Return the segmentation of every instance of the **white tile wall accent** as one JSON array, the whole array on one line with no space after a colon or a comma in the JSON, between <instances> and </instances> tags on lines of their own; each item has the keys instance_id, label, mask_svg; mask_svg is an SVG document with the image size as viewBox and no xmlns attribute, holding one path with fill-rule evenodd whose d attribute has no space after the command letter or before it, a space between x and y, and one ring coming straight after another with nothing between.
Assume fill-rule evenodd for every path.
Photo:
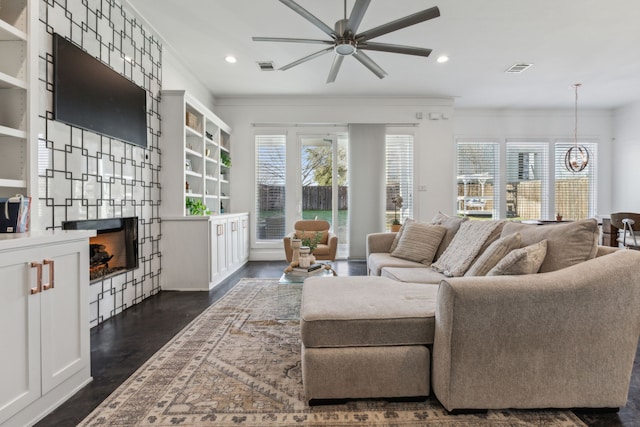
<instances>
[{"instance_id":1,"label":"white tile wall accent","mask_svg":"<svg viewBox=\"0 0 640 427\"><path fill-rule=\"evenodd\" d=\"M162 45L115 0L40 0L39 59L38 69L40 93L38 127L42 137L41 148L39 213L46 228L53 229L61 228L62 221L135 216L139 217L139 269L114 277L94 282L90 285L90 322L92 327L159 291L160 258L159 241L161 235L158 208L160 201L159 173L161 152L158 147L160 124L158 97L161 87ZM53 120L53 65L52 38L54 32L70 39L87 52L147 90L148 122L148 148L145 149L58 122ZM124 61L125 56L132 58L132 62Z\"/></svg>"}]
</instances>

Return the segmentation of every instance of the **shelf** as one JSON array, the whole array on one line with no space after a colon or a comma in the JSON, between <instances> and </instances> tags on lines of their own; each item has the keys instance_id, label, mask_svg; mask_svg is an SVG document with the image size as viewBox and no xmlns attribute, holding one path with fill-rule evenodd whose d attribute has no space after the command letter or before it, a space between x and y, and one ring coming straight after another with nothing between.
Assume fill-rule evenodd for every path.
<instances>
[{"instance_id":1,"label":"shelf","mask_svg":"<svg viewBox=\"0 0 640 427\"><path fill-rule=\"evenodd\" d=\"M191 136L195 137L202 138L202 134L196 130L186 125L185 126L185 132L187 137Z\"/></svg>"},{"instance_id":2,"label":"shelf","mask_svg":"<svg viewBox=\"0 0 640 427\"><path fill-rule=\"evenodd\" d=\"M218 163L218 161L214 159L209 157L205 157L205 159L208 163L209 162L216 164Z\"/></svg>"},{"instance_id":3,"label":"shelf","mask_svg":"<svg viewBox=\"0 0 640 427\"><path fill-rule=\"evenodd\" d=\"M185 197L192 198L202 198L203 196L202 194L196 193L185 193Z\"/></svg>"},{"instance_id":4,"label":"shelf","mask_svg":"<svg viewBox=\"0 0 640 427\"><path fill-rule=\"evenodd\" d=\"M208 199L218 199L218 196L214 195L205 195L205 198Z\"/></svg>"},{"instance_id":5,"label":"shelf","mask_svg":"<svg viewBox=\"0 0 640 427\"><path fill-rule=\"evenodd\" d=\"M27 41L27 34L4 21L0 20L0 41Z\"/></svg>"},{"instance_id":6,"label":"shelf","mask_svg":"<svg viewBox=\"0 0 640 427\"><path fill-rule=\"evenodd\" d=\"M185 174L189 176L197 177L198 178L202 178L203 175L200 173L193 171L185 171Z\"/></svg>"},{"instance_id":7,"label":"shelf","mask_svg":"<svg viewBox=\"0 0 640 427\"><path fill-rule=\"evenodd\" d=\"M26 139L27 135L25 131L23 131L16 129L0 125L0 136L7 136L17 138Z\"/></svg>"},{"instance_id":8,"label":"shelf","mask_svg":"<svg viewBox=\"0 0 640 427\"><path fill-rule=\"evenodd\" d=\"M214 177L210 176L205 176L205 179L209 181L215 182L219 180L218 179Z\"/></svg>"},{"instance_id":9,"label":"shelf","mask_svg":"<svg viewBox=\"0 0 640 427\"><path fill-rule=\"evenodd\" d=\"M201 158L203 157L202 153L196 151L192 149L186 148L185 149L185 153L192 156Z\"/></svg>"},{"instance_id":10,"label":"shelf","mask_svg":"<svg viewBox=\"0 0 640 427\"><path fill-rule=\"evenodd\" d=\"M11 188L26 188L28 183L24 180L2 179L0 179L0 187Z\"/></svg>"},{"instance_id":11,"label":"shelf","mask_svg":"<svg viewBox=\"0 0 640 427\"><path fill-rule=\"evenodd\" d=\"M224 151L228 153L230 152L229 149L221 145L220 146L221 151Z\"/></svg>"},{"instance_id":12,"label":"shelf","mask_svg":"<svg viewBox=\"0 0 640 427\"><path fill-rule=\"evenodd\" d=\"M1 72L0 73L0 89L27 89L27 83L24 81L6 74Z\"/></svg>"}]
</instances>

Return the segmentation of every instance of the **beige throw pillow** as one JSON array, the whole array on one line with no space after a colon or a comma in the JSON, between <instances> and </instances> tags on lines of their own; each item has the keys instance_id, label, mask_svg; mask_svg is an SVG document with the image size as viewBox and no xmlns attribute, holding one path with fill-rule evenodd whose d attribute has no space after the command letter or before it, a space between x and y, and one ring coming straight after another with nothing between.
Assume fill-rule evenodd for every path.
<instances>
[{"instance_id":1,"label":"beige throw pillow","mask_svg":"<svg viewBox=\"0 0 640 427\"><path fill-rule=\"evenodd\" d=\"M433 224L440 225L446 228L447 231L436 253L435 260L439 259L451 242L459 229L460 225L469 218L465 217L449 216L440 212L434 216L431 222Z\"/></svg>"},{"instance_id":2,"label":"beige throw pillow","mask_svg":"<svg viewBox=\"0 0 640 427\"><path fill-rule=\"evenodd\" d=\"M493 268L487 274L487 276L510 275L516 275L533 274L538 272L544 260L547 253L547 241L543 240L535 244L522 248L513 250L505 257Z\"/></svg>"},{"instance_id":3,"label":"beige throw pillow","mask_svg":"<svg viewBox=\"0 0 640 427\"><path fill-rule=\"evenodd\" d=\"M433 269L444 274L449 277L456 277L463 276L482 248L489 237L495 232L496 228L501 227L504 221L492 220L494 221L466 221L461 224L458 231L445 251L439 259L431 265Z\"/></svg>"},{"instance_id":4,"label":"beige throw pillow","mask_svg":"<svg viewBox=\"0 0 640 427\"><path fill-rule=\"evenodd\" d=\"M418 223L412 222L404 226L404 230L396 248L391 254L392 256L422 263L431 263L435 255L437 248L446 232L445 228L437 225Z\"/></svg>"},{"instance_id":5,"label":"beige throw pillow","mask_svg":"<svg viewBox=\"0 0 640 427\"><path fill-rule=\"evenodd\" d=\"M484 276L508 254L513 250L521 247L521 237L519 233L514 233L494 241L480 256L479 255L469 269L465 274L465 276Z\"/></svg>"},{"instance_id":6,"label":"beige throw pillow","mask_svg":"<svg viewBox=\"0 0 640 427\"><path fill-rule=\"evenodd\" d=\"M540 268L540 272L556 271L596 257L599 230L596 219L587 219L561 224L541 225L525 224L514 222L507 222L502 231L502 236L517 232L521 234L523 247L547 239L547 254Z\"/></svg>"},{"instance_id":7,"label":"beige throw pillow","mask_svg":"<svg viewBox=\"0 0 640 427\"><path fill-rule=\"evenodd\" d=\"M405 222L398 232L396 234L389 251L391 253L395 250L402 235L404 230L405 226L411 223L416 222L412 219L408 218L405 221Z\"/></svg>"}]
</instances>

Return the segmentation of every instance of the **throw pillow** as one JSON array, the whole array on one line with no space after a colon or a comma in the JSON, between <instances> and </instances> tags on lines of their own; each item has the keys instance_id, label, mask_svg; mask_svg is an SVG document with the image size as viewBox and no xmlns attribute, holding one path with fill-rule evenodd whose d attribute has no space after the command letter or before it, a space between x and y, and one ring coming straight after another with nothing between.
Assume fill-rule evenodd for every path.
<instances>
[{"instance_id":1,"label":"throw pillow","mask_svg":"<svg viewBox=\"0 0 640 427\"><path fill-rule=\"evenodd\" d=\"M449 277L456 277L463 276L476 257L487 240L497 228L503 226L503 221L465 221L461 225L450 244L440 258L431 265L433 269L444 274Z\"/></svg>"},{"instance_id":2,"label":"throw pillow","mask_svg":"<svg viewBox=\"0 0 640 427\"><path fill-rule=\"evenodd\" d=\"M439 213L432 219L431 223L445 227L447 231L436 253L435 260L439 259L451 242L459 229L460 225L469 218L465 217L449 216L441 212L437 212Z\"/></svg>"},{"instance_id":3,"label":"throw pillow","mask_svg":"<svg viewBox=\"0 0 640 427\"><path fill-rule=\"evenodd\" d=\"M500 261L513 250L521 247L521 237L519 233L514 233L494 241L482 254L478 256L469 269L465 274L465 276L484 276Z\"/></svg>"},{"instance_id":4,"label":"throw pillow","mask_svg":"<svg viewBox=\"0 0 640 427\"><path fill-rule=\"evenodd\" d=\"M407 218L404 224L396 234L389 251L390 253L394 251L397 247L399 241L403 233L405 226L416 221L412 220L414 219Z\"/></svg>"},{"instance_id":5,"label":"throw pillow","mask_svg":"<svg viewBox=\"0 0 640 427\"><path fill-rule=\"evenodd\" d=\"M435 255L437 248L446 232L445 228L437 225L418 223L413 222L404 226L405 229L396 248L391 254L392 256L417 262L430 263Z\"/></svg>"},{"instance_id":6,"label":"throw pillow","mask_svg":"<svg viewBox=\"0 0 640 427\"><path fill-rule=\"evenodd\" d=\"M556 271L596 257L599 231L596 219L583 220L560 224L542 225L525 224L513 222L507 222L502 231L503 236L517 232L521 234L523 247L547 239L547 254L540 268L540 272Z\"/></svg>"},{"instance_id":7,"label":"throw pillow","mask_svg":"<svg viewBox=\"0 0 640 427\"><path fill-rule=\"evenodd\" d=\"M547 240L543 240L535 244L522 248L513 250L488 272L486 276L511 275L533 274L538 272L544 260L547 253Z\"/></svg>"}]
</instances>

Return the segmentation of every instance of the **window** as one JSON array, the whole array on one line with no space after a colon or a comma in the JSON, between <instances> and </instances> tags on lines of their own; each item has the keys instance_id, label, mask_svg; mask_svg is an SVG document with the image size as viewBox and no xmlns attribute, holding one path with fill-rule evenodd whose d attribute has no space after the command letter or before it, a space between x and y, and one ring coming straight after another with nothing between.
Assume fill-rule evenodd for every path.
<instances>
[{"instance_id":1,"label":"window","mask_svg":"<svg viewBox=\"0 0 640 427\"><path fill-rule=\"evenodd\" d=\"M285 189L286 167L286 135L257 135L255 140L256 146L256 231L257 241L279 240L285 236L285 210L286 194Z\"/></svg>"},{"instance_id":2,"label":"window","mask_svg":"<svg viewBox=\"0 0 640 427\"><path fill-rule=\"evenodd\" d=\"M586 168L582 171L577 173L568 171L564 164L564 158L568 149L573 146L573 143L555 143L555 209L556 213L562 215L563 219L577 219L593 217L597 215L597 176L596 172L597 156L597 144L593 143L580 143L589 151L590 159Z\"/></svg>"},{"instance_id":3,"label":"window","mask_svg":"<svg viewBox=\"0 0 640 427\"><path fill-rule=\"evenodd\" d=\"M549 179L548 175L549 165L548 142L506 142L506 186L505 190L506 206L506 217L517 219L547 219L549 211Z\"/></svg>"},{"instance_id":4,"label":"window","mask_svg":"<svg viewBox=\"0 0 640 427\"><path fill-rule=\"evenodd\" d=\"M389 227L396 217L402 224L408 218L413 218L413 190L414 186L413 181L413 135L386 135L386 222ZM393 203L393 199L399 195L403 198L402 206L396 209L396 204Z\"/></svg>"},{"instance_id":5,"label":"window","mask_svg":"<svg viewBox=\"0 0 640 427\"><path fill-rule=\"evenodd\" d=\"M499 144L492 142L457 142L457 214L477 218L498 218L499 206Z\"/></svg>"}]
</instances>

